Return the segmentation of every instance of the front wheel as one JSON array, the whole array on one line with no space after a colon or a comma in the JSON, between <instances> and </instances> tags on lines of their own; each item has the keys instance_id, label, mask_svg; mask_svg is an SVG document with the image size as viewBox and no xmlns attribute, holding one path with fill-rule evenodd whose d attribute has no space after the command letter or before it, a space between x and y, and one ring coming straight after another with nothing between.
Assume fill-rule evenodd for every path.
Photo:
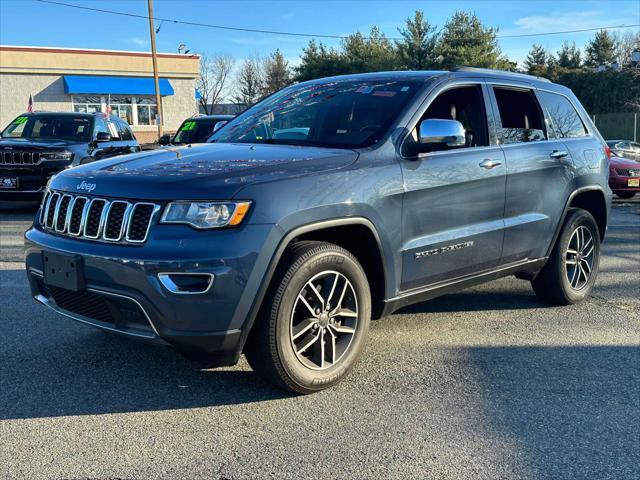
<instances>
[{"instance_id":1,"label":"front wheel","mask_svg":"<svg viewBox=\"0 0 640 480\"><path fill-rule=\"evenodd\" d=\"M599 266L600 252L600 237L598 227L593 217L588 211L580 209L570 209L558 239L550 257L541 271L531 282L534 290L539 299L547 303L562 305L574 304L584 299L590 292L595 282Z\"/></svg>"},{"instance_id":2,"label":"front wheel","mask_svg":"<svg viewBox=\"0 0 640 480\"><path fill-rule=\"evenodd\" d=\"M249 337L245 355L252 368L277 386L298 393L310 393L330 387L344 378L356 362L364 345L371 317L371 303L370 290L364 270L352 254L339 246L323 242L299 242L289 249L277 273L260 315Z\"/></svg>"}]
</instances>

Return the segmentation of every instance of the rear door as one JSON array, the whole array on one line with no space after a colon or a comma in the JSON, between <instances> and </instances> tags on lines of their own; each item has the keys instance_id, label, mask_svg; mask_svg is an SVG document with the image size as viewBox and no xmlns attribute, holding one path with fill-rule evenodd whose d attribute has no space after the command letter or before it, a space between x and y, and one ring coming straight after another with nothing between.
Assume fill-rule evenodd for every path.
<instances>
[{"instance_id":1,"label":"rear door","mask_svg":"<svg viewBox=\"0 0 640 480\"><path fill-rule=\"evenodd\" d=\"M420 116L403 146L402 171L405 188L402 213L403 263L401 290L406 291L491 269L500 262L503 239L503 217L505 194L506 168L503 151L496 143L487 119L487 113L492 111L486 100L486 89L482 81L458 81L438 88L428 96ZM407 142L414 144L409 150L416 148L418 124L423 120L432 118L459 120L464 126L468 143L462 148L434 151L425 151L411 156L407 155Z\"/></svg>"},{"instance_id":2,"label":"rear door","mask_svg":"<svg viewBox=\"0 0 640 480\"><path fill-rule=\"evenodd\" d=\"M568 185L573 177L571 151L546 122L544 113L534 88L526 84L491 84L490 92L497 117L499 141L505 154L508 167L506 186L505 220L505 235L502 262L506 264L543 257L555 233L556 223L565 206Z\"/></svg>"}]
</instances>

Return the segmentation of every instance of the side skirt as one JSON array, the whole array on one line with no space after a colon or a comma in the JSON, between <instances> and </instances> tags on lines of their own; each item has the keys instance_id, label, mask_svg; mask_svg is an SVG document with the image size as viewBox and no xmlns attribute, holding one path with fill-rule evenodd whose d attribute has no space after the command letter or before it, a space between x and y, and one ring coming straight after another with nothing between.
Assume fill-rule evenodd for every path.
<instances>
[{"instance_id":1,"label":"side skirt","mask_svg":"<svg viewBox=\"0 0 640 480\"><path fill-rule=\"evenodd\" d=\"M548 257L545 257L533 260L528 260L502 266L500 268L461 277L452 280L448 280L409 291L401 292L395 297L385 300L385 304L383 315L388 315L401 308L409 305L426 301L444 295L456 292L463 289L480 284L506 276L515 275L521 278L530 278L536 274L545 264Z\"/></svg>"}]
</instances>

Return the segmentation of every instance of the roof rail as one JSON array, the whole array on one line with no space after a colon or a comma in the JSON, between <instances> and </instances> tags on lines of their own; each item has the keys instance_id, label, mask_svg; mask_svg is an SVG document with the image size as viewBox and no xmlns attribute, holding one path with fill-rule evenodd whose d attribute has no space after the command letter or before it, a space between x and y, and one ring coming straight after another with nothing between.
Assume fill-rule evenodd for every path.
<instances>
[{"instance_id":1,"label":"roof rail","mask_svg":"<svg viewBox=\"0 0 640 480\"><path fill-rule=\"evenodd\" d=\"M469 72L489 74L505 75L511 77L524 79L541 81L549 83L553 83L549 79L542 77L535 76L522 73L508 71L495 69L482 68L463 66L459 66L461 67L456 67L451 70L453 72Z\"/></svg>"}]
</instances>

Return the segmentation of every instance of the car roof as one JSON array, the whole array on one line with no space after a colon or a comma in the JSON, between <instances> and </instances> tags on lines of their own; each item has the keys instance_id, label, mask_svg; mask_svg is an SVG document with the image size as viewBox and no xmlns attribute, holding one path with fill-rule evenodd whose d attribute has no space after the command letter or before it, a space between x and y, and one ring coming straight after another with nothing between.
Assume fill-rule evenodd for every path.
<instances>
[{"instance_id":1,"label":"car roof","mask_svg":"<svg viewBox=\"0 0 640 480\"><path fill-rule=\"evenodd\" d=\"M496 78L508 80L523 80L534 83L542 83L548 87L549 85L560 86L545 78L534 76L522 73L502 70L478 68L472 67L457 67L449 71L445 70L403 71L392 71L374 72L354 74L335 76L312 80L303 83L322 83L334 81L383 80L397 79L419 81L427 81L439 77L444 77L448 76L452 78L461 77L467 77L471 74L486 77Z\"/></svg>"},{"instance_id":2,"label":"car roof","mask_svg":"<svg viewBox=\"0 0 640 480\"><path fill-rule=\"evenodd\" d=\"M207 120L209 119L216 120L216 119L220 120L231 119L235 117L234 115L224 114L215 114L211 115L201 115L189 118L184 121L188 121Z\"/></svg>"}]
</instances>

